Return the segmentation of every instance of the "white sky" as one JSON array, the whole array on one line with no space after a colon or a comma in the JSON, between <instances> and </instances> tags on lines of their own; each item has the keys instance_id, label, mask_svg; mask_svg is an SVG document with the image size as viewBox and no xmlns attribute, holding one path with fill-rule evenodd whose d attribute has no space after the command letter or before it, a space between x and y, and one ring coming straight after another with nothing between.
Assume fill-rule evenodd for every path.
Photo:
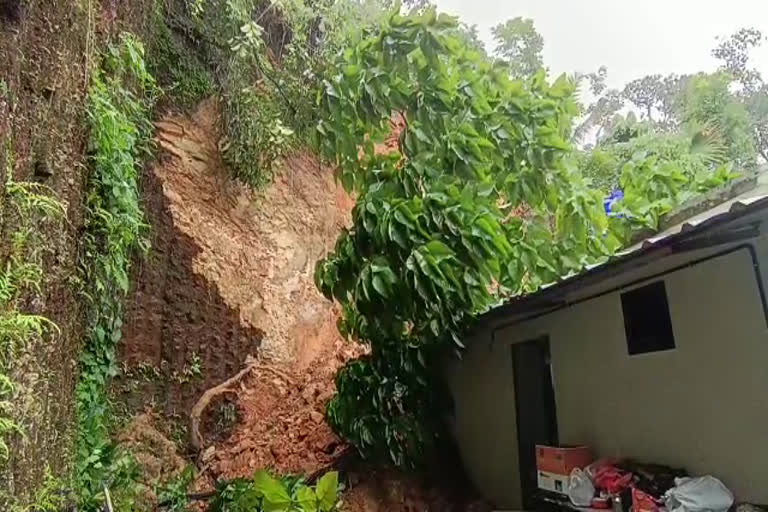
<instances>
[{"instance_id":1,"label":"white sky","mask_svg":"<svg viewBox=\"0 0 768 512\"><path fill-rule=\"evenodd\" d=\"M433 0L440 10L459 16L466 24L476 24L489 50L494 49L489 28L515 16L532 18L537 29L544 39L544 62L555 76L563 72L590 72L605 64L608 69L608 86L620 88L632 79L655 73L665 74L674 73L680 74L714 70L718 64L709 52L717 45L715 37L729 35L742 27L756 27L768 36L768 0L468 0ZM768 42L757 52L753 52L753 65L768 77Z\"/></svg>"}]
</instances>

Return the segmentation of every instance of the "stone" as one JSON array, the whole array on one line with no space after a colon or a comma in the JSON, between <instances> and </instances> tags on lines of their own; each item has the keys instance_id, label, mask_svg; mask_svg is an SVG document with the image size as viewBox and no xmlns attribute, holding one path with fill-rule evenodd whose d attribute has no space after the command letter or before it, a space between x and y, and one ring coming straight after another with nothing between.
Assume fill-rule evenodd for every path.
<instances>
[{"instance_id":1,"label":"stone","mask_svg":"<svg viewBox=\"0 0 768 512\"><path fill-rule=\"evenodd\" d=\"M212 459L215 454L216 451L215 446L212 445L205 449L203 453L201 458L203 463L205 463Z\"/></svg>"}]
</instances>

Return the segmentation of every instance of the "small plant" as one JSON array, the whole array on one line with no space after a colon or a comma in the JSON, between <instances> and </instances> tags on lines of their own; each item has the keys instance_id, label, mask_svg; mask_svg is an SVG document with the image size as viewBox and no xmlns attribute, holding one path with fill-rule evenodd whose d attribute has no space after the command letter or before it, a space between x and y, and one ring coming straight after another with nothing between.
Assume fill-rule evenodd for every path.
<instances>
[{"instance_id":1,"label":"small plant","mask_svg":"<svg viewBox=\"0 0 768 512\"><path fill-rule=\"evenodd\" d=\"M191 360L188 367L188 371L190 376L195 377L201 377L203 369L203 364L197 352L193 351L191 355Z\"/></svg>"},{"instance_id":2,"label":"small plant","mask_svg":"<svg viewBox=\"0 0 768 512\"><path fill-rule=\"evenodd\" d=\"M310 2L303 0L264 2L257 0L189 0L186 5L190 24L197 28L218 67L223 103L224 135L222 146L223 155L236 178L254 187L262 186L270 181L275 168L288 151L299 143L310 143L318 112L316 99L322 88L322 76L338 73L331 65L332 58L361 28L383 15L385 2Z\"/></svg>"},{"instance_id":3,"label":"small plant","mask_svg":"<svg viewBox=\"0 0 768 512\"><path fill-rule=\"evenodd\" d=\"M67 483L53 475L49 467L46 467L43 485L37 490L31 503L27 505L23 505L16 503L11 505L10 512L60 512L63 510L70 510L73 498L72 494Z\"/></svg>"},{"instance_id":4,"label":"small plant","mask_svg":"<svg viewBox=\"0 0 768 512\"><path fill-rule=\"evenodd\" d=\"M183 452L188 449L188 444L189 436L187 423L180 416L175 418L169 418L168 427L168 435L172 442L176 445L179 452Z\"/></svg>"},{"instance_id":5,"label":"small plant","mask_svg":"<svg viewBox=\"0 0 768 512\"><path fill-rule=\"evenodd\" d=\"M210 512L329 512L336 509L338 504L338 472L328 472L320 478L314 487L307 486L302 479L288 476L278 479L272 476L265 470L256 473L252 480L240 479L220 483L217 487L215 496L208 507Z\"/></svg>"},{"instance_id":6,"label":"small plant","mask_svg":"<svg viewBox=\"0 0 768 512\"><path fill-rule=\"evenodd\" d=\"M217 408L216 421L216 430L219 432L227 432L235 426L238 420L238 411L235 403L230 401L226 401Z\"/></svg>"},{"instance_id":7,"label":"small plant","mask_svg":"<svg viewBox=\"0 0 768 512\"><path fill-rule=\"evenodd\" d=\"M139 378L147 382L151 382L161 378L161 374L158 368L151 364L145 361L140 361L133 369L129 369L126 362L123 362L122 372L124 376L130 379Z\"/></svg>"},{"instance_id":8,"label":"small plant","mask_svg":"<svg viewBox=\"0 0 768 512\"><path fill-rule=\"evenodd\" d=\"M243 36L232 42L232 56L226 83L225 100L225 136L220 146L225 160L231 167L235 177L254 187L262 186L271 180L275 163L285 154L292 143L293 130L284 125L282 118L285 114L284 109L275 93L263 85L253 71L257 52L263 52L263 43L260 38L262 32L254 22L243 25Z\"/></svg>"},{"instance_id":9,"label":"small plant","mask_svg":"<svg viewBox=\"0 0 768 512\"><path fill-rule=\"evenodd\" d=\"M159 503L163 504L163 509L167 512L185 512L188 510L189 500L187 496L190 486L194 480L196 474L194 466L186 466L183 471L164 486L158 486L156 490Z\"/></svg>"},{"instance_id":10,"label":"small plant","mask_svg":"<svg viewBox=\"0 0 768 512\"><path fill-rule=\"evenodd\" d=\"M214 92L214 83L212 75L196 51L180 42L169 26L167 20L172 19L175 15L166 4L160 0L154 0L151 18L152 38L148 44L148 69L156 79L164 94L173 100L174 105L189 109ZM196 18L202 11L202 0L190 0L189 7L192 17Z\"/></svg>"},{"instance_id":11,"label":"small plant","mask_svg":"<svg viewBox=\"0 0 768 512\"><path fill-rule=\"evenodd\" d=\"M9 449L5 440L6 436L14 433L23 434L23 430L10 417L12 410L12 403L9 399L12 395L14 388L13 382L5 375L0 374L0 458L7 459L9 455Z\"/></svg>"},{"instance_id":12,"label":"small plant","mask_svg":"<svg viewBox=\"0 0 768 512\"><path fill-rule=\"evenodd\" d=\"M192 379L201 377L203 372L203 364L197 352L193 351L189 361L185 362L184 366L180 372L175 370L170 378L180 384L185 384L191 381Z\"/></svg>"}]
</instances>

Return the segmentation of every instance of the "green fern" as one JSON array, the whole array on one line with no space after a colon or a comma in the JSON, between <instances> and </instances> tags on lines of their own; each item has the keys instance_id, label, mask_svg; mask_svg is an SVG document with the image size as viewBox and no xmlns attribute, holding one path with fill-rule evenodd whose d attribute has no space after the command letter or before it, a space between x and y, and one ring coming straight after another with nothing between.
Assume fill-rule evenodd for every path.
<instances>
[{"instance_id":1,"label":"green fern","mask_svg":"<svg viewBox=\"0 0 768 512\"><path fill-rule=\"evenodd\" d=\"M17 348L33 335L42 336L48 330L60 333L58 326L47 318L39 315L24 314L16 311L12 311L7 313L0 313L0 351L7 352L9 356L13 356Z\"/></svg>"},{"instance_id":2,"label":"green fern","mask_svg":"<svg viewBox=\"0 0 768 512\"><path fill-rule=\"evenodd\" d=\"M10 454L9 448L5 438L9 435L15 433L23 435L23 431L18 424L11 420L10 415L12 408L12 402L8 400L4 399L0 401L0 459L7 459ZM12 394L15 388L14 384L7 375L0 373L0 397L4 397Z\"/></svg>"},{"instance_id":3,"label":"green fern","mask_svg":"<svg viewBox=\"0 0 768 512\"><path fill-rule=\"evenodd\" d=\"M2 211L11 215L11 219L2 220L17 227L10 235L10 250L0 274L0 460L6 460L11 455L7 439L12 435L24 435L23 429L13 418L13 404L12 397L16 386L9 375L11 364L20 348L36 337L41 337L50 332L59 333L59 327L47 317L19 311L19 300L23 293L28 292L39 295L42 291L43 271L41 264L40 249L44 242L39 227L44 220L66 218L65 206L54 197L51 188L35 183L13 181L13 159L9 148L6 169L7 178L2 197Z\"/></svg>"},{"instance_id":4,"label":"green fern","mask_svg":"<svg viewBox=\"0 0 768 512\"><path fill-rule=\"evenodd\" d=\"M13 501L9 512L59 512L65 510L74 510L71 507L71 497L66 489L72 486L67 482L54 476L49 466L45 469L45 480L35 493L31 503L25 504Z\"/></svg>"},{"instance_id":5,"label":"green fern","mask_svg":"<svg viewBox=\"0 0 768 512\"><path fill-rule=\"evenodd\" d=\"M6 184L6 193L21 215L26 216L32 213L38 216L45 216L56 219L66 217L66 211L63 203L53 197L54 191L49 187L38 183L28 182L17 182L10 180Z\"/></svg>"}]
</instances>

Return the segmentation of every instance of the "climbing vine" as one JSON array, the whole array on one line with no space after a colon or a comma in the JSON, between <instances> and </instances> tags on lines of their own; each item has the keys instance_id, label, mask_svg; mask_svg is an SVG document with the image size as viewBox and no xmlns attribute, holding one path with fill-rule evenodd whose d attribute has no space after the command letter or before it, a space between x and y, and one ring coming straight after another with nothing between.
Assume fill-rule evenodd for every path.
<instances>
[{"instance_id":1,"label":"climbing vine","mask_svg":"<svg viewBox=\"0 0 768 512\"><path fill-rule=\"evenodd\" d=\"M142 154L146 150L151 128L149 112L154 90L154 79L145 69L143 44L131 34L122 34L118 42L107 49L101 69L94 74L90 85L88 118L90 130L91 174L88 182L86 232L83 242L83 281L88 302L87 335L80 362L80 377L77 387L77 413L78 427L77 472L78 493L83 510L98 510L105 502L105 489L110 489L118 501L122 489L130 488L134 470L132 460L117 449L109 435L109 403L106 392L108 381L117 373L116 346L122 336L122 301L129 288L129 268L133 252L147 249L146 226L139 201L138 178ZM121 510L130 510L130 504L123 504Z\"/></svg>"}]
</instances>

